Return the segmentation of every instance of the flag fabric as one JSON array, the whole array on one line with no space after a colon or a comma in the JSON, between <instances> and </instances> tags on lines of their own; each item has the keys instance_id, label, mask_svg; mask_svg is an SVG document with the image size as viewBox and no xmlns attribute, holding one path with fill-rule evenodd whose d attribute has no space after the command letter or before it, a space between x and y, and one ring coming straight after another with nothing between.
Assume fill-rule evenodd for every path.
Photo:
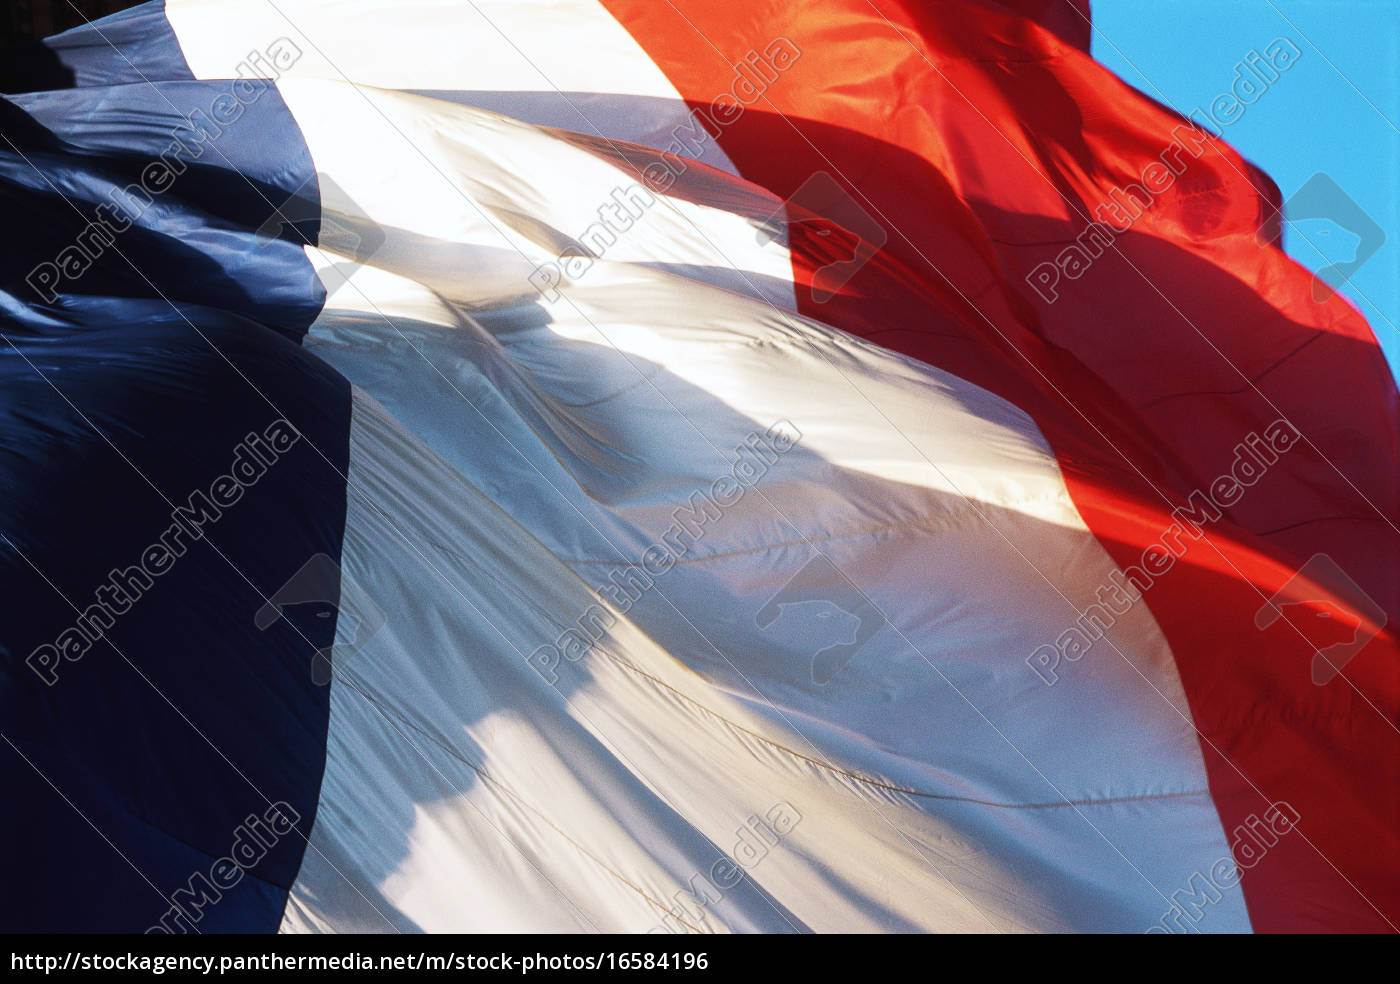
<instances>
[{"instance_id":1,"label":"flag fabric","mask_svg":"<svg viewBox=\"0 0 1400 984\"><path fill-rule=\"evenodd\" d=\"M1396 386L1366 321L1281 252L1277 189L1223 141L1121 83L1088 56L1088 4L1067 2L447 0L170 0L136 7L47 40L0 104L0 189L5 209L0 426L4 781L8 789L5 928L139 931L1394 931L1400 921L1400 696Z\"/></svg>"}]
</instances>

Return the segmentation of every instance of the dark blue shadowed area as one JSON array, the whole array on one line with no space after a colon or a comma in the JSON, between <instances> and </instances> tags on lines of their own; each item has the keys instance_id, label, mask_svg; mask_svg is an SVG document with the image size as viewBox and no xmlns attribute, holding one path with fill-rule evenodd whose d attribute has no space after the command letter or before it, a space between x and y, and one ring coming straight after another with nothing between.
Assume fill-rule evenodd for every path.
<instances>
[{"instance_id":1,"label":"dark blue shadowed area","mask_svg":"<svg viewBox=\"0 0 1400 984\"><path fill-rule=\"evenodd\" d=\"M0 868L0 925L10 931L146 931L182 901L191 913L166 925L205 932L276 931L312 827L324 764L329 691L312 679L312 656L332 643L336 621L293 609L261 631L254 620L267 599L315 555L341 556L351 394L346 380L298 345L325 296L296 235L316 236L317 183L308 151L275 86L191 81L159 4L150 4L44 42L77 87L0 99L0 334L0 713L0 780L7 794ZM51 686L25 660L75 626L117 569L128 570L165 539L184 546L154 564L162 569L108 628L84 626L97 639L76 659L58 661ZM27 282L37 265L54 262L146 177L175 141L199 151L179 153L182 169L134 212L130 226L99 246L82 271L41 292ZM231 472L250 434L262 435L283 416L301 437L257 476L217 516L172 537L172 512ZM297 823L248 864L248 833L278 803ZM295 194L296 226L268 221ZM217 898L176 896L209 878ZM219 860L232 854L246 872L233 883ZM191 113L215 122L203 138L190 129Z\"/></svg>"},{"instance_id":2,"label":"dark blue shadowed area","mask_svg":"<svg viewBox=\"0 0 1400 984\"><path fill-rule=\"evenodd\" d=\"M153 301L77 298L61 320L32 314L0 294L0 488L0 592L7 610L0 628L0 723L16 749L0 747L0 780L7 792L0 924L8 930L144 931L169 909L169 896L230 852L246 819L284 801L301 821L193 924L199 931L275 931L311 831L324 761L329 688L312 683L310 657L333 640L334 620L290 615L260 632L253 620L266 599L316 553L339 557L343 532L350 398L344 379L282 335L224 311ZM246 434L263 432L284 414L302 436L216 518L205 522L157 577L78 660L60 662L50 686L24 662L37 646L54 640L78 618L64 598L85 610L114 569L129 570L172 526L172 509L229 472Z\"/></svg>"}]
</instances>

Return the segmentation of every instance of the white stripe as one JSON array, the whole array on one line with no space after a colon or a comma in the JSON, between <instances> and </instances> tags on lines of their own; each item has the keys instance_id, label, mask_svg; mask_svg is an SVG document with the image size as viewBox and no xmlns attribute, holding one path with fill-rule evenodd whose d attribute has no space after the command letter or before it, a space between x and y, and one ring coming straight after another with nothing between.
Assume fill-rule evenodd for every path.
<instances>
[{"instance_id":1,"label":"white stripe","mask_svg":"<svg viewBox=\"0 0 1400 984\"><path fill-rule=\"evenodd\" d=\"M195 79L233 78L252 52L263 52L274 39L288 37L303 51L289 77L347 81L381 88L426 91L530 122L667 148L678 129L688 126L690 113L675 88L633 38L594 0L410 0L393 3L348 4L340 0L167 0L166 13ZM735 169L716 142L708 139L692 157L732 173ZM253 75L273 72L253 67Z\"/></svg>"},{"instance_id":2,"label":"white stripe","mask_svg":"<svg viewBox=\"0 0 1400 984\"><path fill-rule=\"evenodd\" d=\"M802 817L722 898L695 908L689 921L707 929L1147 929L1169 908L1168 897L1228 853L1168 646L1144 605L1122 617L1110 635L1132 666L1102 642L1052 689L1026 667L1026 656L1069 626L1114 566L1074 510L1051 450L1025 413L969 383L718 284L713 239L729 243L742 270L773 277L785 258L743 217L664 201L554 302L533 293L525 278L560 230L578 226L610 193L620 172L564 139L484 113L398 93L372 95L393 125L380 132L340 85L299 81L282 87L318 167L343 192L326 223L358 237L382 225L386 242L346 283L326 255L312 251L335 291L305 343L375 398L356 393L344 561L349 585L388 615L388 624L348 661L333 689L327 773L312 843L403 929L649 929L689 881L739 844L744 823L783 802ZM525 661L598 602L589 590L665 536L679 509L733 468L731 450L782 417L803 437L608 629L599 649L557 666L557 690ZM812 682L813 652L840 635L840 605L792 604L766 629L755 621L766 601L822 554L890 619L825 687ZM313 850L294 888L286 929L376 929L385 925ZM1203 929L1247 930L1243 899L1235 889L1204 913Z\"/></svg>"}]
</instances>

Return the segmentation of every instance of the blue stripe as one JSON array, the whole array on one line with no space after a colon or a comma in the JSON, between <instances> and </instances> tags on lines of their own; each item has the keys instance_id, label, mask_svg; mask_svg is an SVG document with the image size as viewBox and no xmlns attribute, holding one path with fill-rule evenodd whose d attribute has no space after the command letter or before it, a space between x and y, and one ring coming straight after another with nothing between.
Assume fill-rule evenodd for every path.
<instances>
[{"instance_id":1,"label":"blue stripe","mask_svg":"<svg viewBox=\"0 0 1400 984\"><path fill-rule=\"evenodd\" d=\"M54 294L168 299L211 305L249 317L298 339L321 308L325 292L301 246L317 237L314 218L319 214L316 178L309 152L287 107L272 83L249 83L247 93L222 81L75 89L0 99L0 202L12 230L0 246L1 287L15 295L39 300L35 266L47 262ZM90 223L100 223L114 241L109 248L85 248L70 276L60 254L76 243ZM218 122L215 107L238 106L238 115L226 124ZM277 212L296 213L297 223L267 222Z\"/></svg>"},{"instance_id":2,"label":"blue stripe","mask_svg":"<svg viewBox=\"0 0 1400 984\"><path fill-rule=\"evenodd\" d=\"M0 920L7 930L143 931L160 920L206 932L276 930L314 821L325 755L329 689L312 679L313 655L333 642L338 584L331 585L321 610L302 605L261 629L255 621L266 600L318 554L339 558L344 530L351 390L343 377L297 345L325 296L296 238L316 228L267 222L291 195L304 215L318 212L317 184L304 141L274 87L262 92L82 273L61 282L48 302L25 281L37 264L53 261L167 146L183 115L209 106L230 83L173 82L39 93L0 103L0 204L8 219L0 257L0 586L7 614L0 626L0 729L15 748L0 745L0 780L8 793ZM247 485L240 498L192 533L171 535L172 508L211 491L238 461ZM297 829L276 838L229 888L232 872L216 863L245 844L271 803L285 803ZM50 649L76 621L78 609L102 603L114 622L87 648L77 634L65 636L79 657L47 665ZM255 477L246 435L262 434L283 415L301 437ZM128 593L125 611L108 586L113 569L128 570L164 538L184 548L147 559L162 571ZM192 881L213 884L219 898L181 921L167 917L172 895ZM103 58L95 48L72 57L90 68ZM154 7L131 12L134 37Z\"/></svg>"}]
</instances>

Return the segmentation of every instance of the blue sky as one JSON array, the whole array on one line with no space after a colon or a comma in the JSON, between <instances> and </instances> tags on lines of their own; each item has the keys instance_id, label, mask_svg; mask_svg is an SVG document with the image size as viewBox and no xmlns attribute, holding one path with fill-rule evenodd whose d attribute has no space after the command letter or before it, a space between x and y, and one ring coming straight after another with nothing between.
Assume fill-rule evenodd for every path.
<instances>
[{"instance_id":1,"label":"blue sky","mask_svg":"<svg viewBox=\"0 0 1400 984\"><path fill-rule=\"evenodd\" d=\"M1275 178L1286 200L1318 172L1325 173L1385 231L1386 240L1340 290L1367 316L1395 370L1400 368L1400 119L1400 1L1391 0L1092 0L1095 29L1093 55L1131 84L1184 113L1206 106L1236 83L1238 65L1252 52L1263 52L1276 38L1290 39L1302 53L1221 135ZM1307 220L1284 227L1285 248L1301 263L1314 271L1353 256L1356 237L1325 220Z\"/></svg>"}]
</instances>

